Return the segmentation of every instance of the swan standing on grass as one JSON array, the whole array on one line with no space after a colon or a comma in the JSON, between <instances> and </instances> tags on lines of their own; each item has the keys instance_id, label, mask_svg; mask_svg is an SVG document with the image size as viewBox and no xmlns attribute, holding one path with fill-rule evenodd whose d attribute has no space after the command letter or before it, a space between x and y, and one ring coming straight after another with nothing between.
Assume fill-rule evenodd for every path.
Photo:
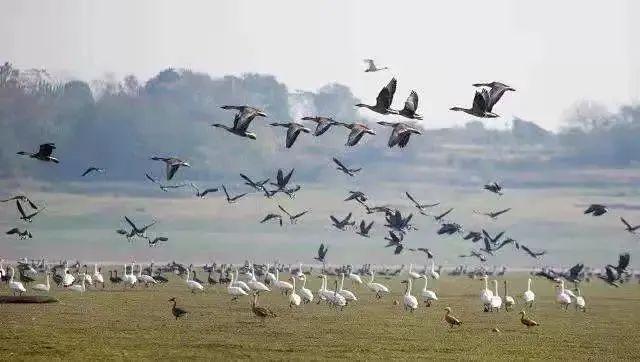
<instances>
[{"instance_id":1,"label":"swan standing on grass","mask_svg":"<svg viewBox=\"0 0 640 362\"><path fill-rule=\"evenodd\" d=\"M405 310L408 310L412 312L418 307L418 302L416 297L412 295L411 294L412 284L412 280L413 279L409 278L407 280L403 280L402 283L407 284L405 294L403 298L403 302Z\"/></svg>"},{"instance_id":2,"label":"swan standing on grass","mask_svg":"<svg viewBox=\"0 0 640 362\"><path fill-rule=\"evenodd\" d=\"M430 307L432 302L432 301L436 301L438 300L437 296L435 292L427 289L428 285L428 279L426 275L421 276L423 277L425 281L424 286L422 291L422 295L424 302L426 305L426 307Z\"/></svg>"},{"instance_id":3,"label":"swan standing on grass","mask_svg":"<svg viewBox=\"0 0 640 362\"><path fill-rule=\"evenodd\" d=\"M302 280L302 286L300 287L299 292L302 297L303 303L306 304L313 301L314 297L312 293L309 289L306 288L306 283L307 279L306 275L303 275Z\"/></svg>"},{"instance_id":4,"label":"swan standing on grass","mask_svg":"<svg viewBox=\"0 0 640 362\"><path fill-rule=\"evenodd\" d=\"M498 312L502 306L502 299L499 294L498 287L498 281L494 279L494 286L495 292L491 299L491 303L490 304L492 313L494 311Z\"/></svg>"},{"instance_id":5,"label":"swan standing on grass","mask_svg":"<svg viewBox=\"0 0 640 362\"><path fill-rule=\"evenodd\" d=\"M504 287L505 295L504 299L505 309L507 311L509 311L511 307L515 306L515 302L514 298L508 295L507 282L505 279L504 283Z\"/></svg>"},{"instance_id":6,"label":"swan standing on grass","mask_svg":"<svg viewBox=\"0 0 640 362\"><path fill-rule=\"evenodd\" d=\"M371 291L376 293L375 294L376 298L380 299L382 297L381 293L388 293L390 292L388 288L384 285L379 283L375 283L374 280L374 275L373 271L369 271L370 276L370 280L367 284L367 286Z\"/></svg>"},{"instance_id":7,"label":"swan standing on grass","mask_svg":"<svg viewBox=\"0 0 640 362\"><path fill-rule=\"evenodd\" d=\"M327 298L330 304L335 307L340 307L341 311L347 303L345 298L341 295L338 292L338 281L336 280L334 282L335 284L335 288L333 292L328 291L328 293ZM326 286L326 281L325 283L325 288Z\"/></svg>"},{"instance_id":8,"label":"swan standing on grass","mask_svg":"<svg viewBox=\"0 0 640 362\"><path fill-rule=\"evenodd\" d=\"M132 262L131 269L131 274L127 274L127 267L125 263L124 268L124 274L123 279L125 287L128 286L132 288L134 287L137 281L137 279L133 274L133 266L134 264Z\"/></svg>"},{"instance_id":9,"label":"swan standing on grass","mask_svg":"<svg viewBox=\"0 0 640 362\"><path fill-rule=\"evenodd\" d=\"M429 273L430 273L430 277L436 280L438 280L440 276L438 272L435 271L435 264L433 260L431 260L431 269Z\"/></svg>"},{"instance_id":10,"label":"swan standing on grass","mask_svg":"<svg viewBox=\"0 0 640 362\"><path fill-rule=\"evenodd\" d=\"M488 278L486 275L482 278L484 282L484 289L481 290L480 296L480 300L485 309L485 311L488 311L490 307L493 296L493 292L488 288Z\"/></svg>"},{"instance_id":11,"label":"swan standing on grass","mask_svg":"<svg viewBox=\"0 0 640 362\"><path fill-rule=\"evenodd\" d=\"M344 297L347 302L347 303L353 301L357 301L357 296L356 298L355 294L348 290L344 289L343 290L345 276L344 273L341 273L341 280L338 289L338 293Z\"/></svg>"},{"instance_id":12,"label":"swan standing on grass","mask_svg":"<svg viewBox=\"0 0 640 362\"><path fill-rule=\"evenodd\" d=\"M274 274L270 272L270 264L267 264L266 268L265 283L270 284L276 282L277 279L276 278ZM277 265L275 269L276 271L278 270Z\"/></svg>"},{"instance_id":13,"label":"swan standing on grass","mask_svg":"<svg viewBox=\"0 0 640 362\"><path fill-rule=\"evenodd\" d=\"M327 287L327 279L326 275L322 274L318 277L322 279L321 288L319 289L318 294L318 304L322 301L326 301L330 303L332 302L333 292L328 290Z\"/></svg>"},{"instance_id":14,"label":"swan standing on grass","mask_svg":"<svg viewBox=\"0 0 640 362\"><path fill-rule=\"evenodd\" d=\"M82 295L86 290L86 285L85 287L86 278L84 278L85 274L81 274L80 277L81 280L81 284L80 285L76 284L72 285L69 287L68 286L68 290L81 293Z\"/></svg>"},{"instance_id":15,"label":"swan standing on grass","mask_svg":"<svg viewBox=\"0 0 640 362\"><path fill-rule=\"evenodd\" d=\"M413 271L413 264L411 264L409 265L408 276L413 279L417 279L421 278L420 274L417 273Z\"/></svg>"},{"instance_id":16,"label":"swan standing on grass","mask_svg":"<svg viewBox=\"0 0 640 362\"><path fill-rule=\"evenodd\" d=\"M50 285L49 274L47 271L46 276L46 284L37 284L31 287L34 290L45 292L49 292L50 290Z\"/></svg>"},{"instance_id":17,"label":"swan standing on grass","mask_svg":"<svg viewBox=\"0 0 640 362\"><path fill-rule=\"evenodd\" d=\"M364 283L363 282L360 276L360 275L353 273L351 269L349 269L349 273L348 276L352 283L352 285L355 283L360 284Z\"/></svg>"},{"instance_id":18,"label":"swan standing on grass","mask_svg":"<svg viewBox=\"0 0 640 362\"><path fill-rule=\"evenodd\" d=\"M204 287L199 283L195 281L190 279L191 271L189 268L187 274L186 279L186 284L189 290L193 293L197 291L204 291Z\"/></svg>"},{"instance_id":19,"label":"swan standing on grass","mask_svg":"<svg viewBox=\"0 0 640 362\"><path fill-rule=\"evenodd\" d=\"M68 267L65 267L64 270L64 274L62 282L63 282L63 287L68 287L73 284L74 280L75 282L75 277L69 273L69 271Z\"/></svg>"},{"instance_id":20,"label":"swan standing on grass","mask_svg":"<svg viewBox=\"0 0 640 362\"><path fill-rule=\"evenodd\" d=\"M581 290L578 288L576 288L576 291L577 295L575 298L575 303L576 310L579 309L583 311L584 312L586 312L586 304L585 300L582 296L581 294Z\"/></svg>"},{"instance_id":21,"label":"swan standing on grass","mask_svg":"<svg viewBox=\"0 0 640 362\"><path fill-rule=\"evenodd\" d=\"M570 294L566 293L564 285L564 281L563 280L560 282L559 291L556 298L556 299L559 304L567 310L569 305L571 304L571 299ZM558 286L555 287L558 288Z\"/></svg>"},{"instance_id":22,"label":"swan standing on grass","mask_svg":"<svg viewBox=\"0 0 640 362\"><path fill-rule=\"evenodd\" d=\"M261 291L269 292L271 291L267 286L257 280L255 276L254 270L252 267L251 272L251 280L248 281L247 284L251 290L253 290L257 292L263 292Z\"/></svg>"},{"instance_id":23,"label":"swan standing on grass","mask_svg":"<svg viewBox=\"0 0 640 362\"><path fill-rule=\"evenodd\" d=\"M157 282L152 276L144 274L143 276L142 271L142 266L141 264L138 271L137 280L140 283L144 283L146 288L147 287L151 284L157 284Z\"/></svg>"},{"instance_id":24,"label":"swan standing on grass","mask_svg":"<svg viewBox=\"0 0 640 362\"><path fill-rule=\"evenodd\" d=\"M236 268L235 273L236 274L232 273L232 281L230 285L233 286L241 288L243 290L248 293L251 289L245 282L238 280L239 276L238 270Z\"/></svg>"},{"instance_id":25,"label":"swan standing on grass","mask_svg":"<svg viewBox=\"0 0 640 362\"><path fill-rule=\"evenodd\" d=\"M533 305L535 300L535 295L533 291L531 289L531 278L528 278L527 289L523 294L523 299L526 305L527 303L530 308L534 306Z\"/></svg>"},{"instance_id":26,"label":"swan standing on grass","mask_svg":"<svg viewBox=\"0 0 640 362\"><path fill-rule=\"evenodd\" d=\"M294 285L285 281L281 281L279 278L279 272L277 268L276 267L275 276L275 281L274 283L275 287L279 289L282 295L283 294L288 295L290 291L291 292L295 292Z\"/></svg>"},{"instance_id":27,"label":"swan standing on grass","mask_svg":"<svg viewBox=\"0 0 640 362\"><path fill-rule=\"evenodd\" d=\"M293 276L289 278L292 282L293 287L289 296L289 306L290 308L295 305L295 306L299 306L301 302L301 297L296 293L295 286L295 279Z\"/></svg>"},{"instance_id":28,"label":"swan standing on grass","mask_svg":"<svg viewBox=\"0 0 640 362\"><path fill-rule=\"evenodd\" d=\"M103 290L104 288L104 278L100 271L100 270L97 265L98 264L94 264L94 269L93 278L95 283L101 283L102 285Z\"/></svg>"},{"instance_id":29,"label":"swan standing on grass","mask_svg":"<svg viewBox=\"0 0 640 362\"><path fill-rule=\"evenodd\" d=\"M227 289L228 294L232 296L232 301L238 300L237 299L241 296L245 296L249 294L241 287L239 285L235 280L236 276L236 273L232 272L231 275L231 281L228 286Z\"/></svg>"},{"instance_id":30,"label":"swan standing on grass","mask_svg":"<svg viewBox=\"0 0 640 362\"><path fill-rule=\"evenodd\" d=\"M23 292L27 292L25 288L21 282L14 281L14 274L15 274L13 266L9 266L10 274L9 288L11 289L14 295L17 291L21 297Z\"/></svg>"}]
</instances>

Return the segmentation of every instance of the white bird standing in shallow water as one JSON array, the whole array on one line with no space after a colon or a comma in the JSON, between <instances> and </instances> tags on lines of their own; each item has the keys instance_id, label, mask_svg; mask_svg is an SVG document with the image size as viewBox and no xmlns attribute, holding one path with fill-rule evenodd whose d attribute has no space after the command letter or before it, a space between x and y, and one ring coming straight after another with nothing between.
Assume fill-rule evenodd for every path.
<instances>
[{"instance_id":1,"label":"white bird standing in shallow water","mask_svg":"<svg viewBox=\"0 0 640 362\"><path fill-rule=\"evenodd\" d=\"M412 295L411 294L412 284L412 280L413 279L409 278L408 279L401 282L407 284L405 294L403 298L403 302L405 310L408 310L412 312L418 307L418 302L416 297Z\"/></svg>"}]
</instances>

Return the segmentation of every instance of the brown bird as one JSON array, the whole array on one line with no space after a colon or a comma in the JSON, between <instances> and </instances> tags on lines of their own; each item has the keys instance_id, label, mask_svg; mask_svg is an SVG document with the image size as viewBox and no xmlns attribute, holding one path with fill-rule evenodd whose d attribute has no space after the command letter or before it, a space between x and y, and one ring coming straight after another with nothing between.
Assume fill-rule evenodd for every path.
<instances>
[{"instance_id":1,"label":"brown bird","mask_svg":"<svg viewBox=\"0 0 640 362\"><path fill-rule=\"evenodd\" d=\"M173 298L169 299L170 303L172 300L173 304L172 309L172 313L176 320L189 312L181 308L177 307L176 306L176 301L175 297L171 297Z\"/></svg>"},{"instance_id":2,"label":"brown bird","mask_svg":"<svg viewBox=\"0 0 640 362\"><path fill-rule=\"evenodd\" d=\"M253 295L252 306L252 311L256 316L261 318L264 323L265 318L270 317L277 317L277 316L274 312L269 309L265 307L259 306L257 304L258 293L254 293Z\"/></svg>"},{"instance_id":3,"label":"brown bird","mask_svg":"<svg viewBox=\"0 0 640 362\"><path fill-rule=\"evenodd\" d=\"M341 124L345 127L351 130L346 145L349 146L355 146L365 134L375 135L376 133L364 124L360 123L352 123L348 124Z\"/></svg>"},{"instance_id":4,"label":"brown bird","mask_svg":"<svg viewBox=\"0 0 640 362\"><path fill-rule=\"evenodd\" d=\"M446 313L444 319L450 326L452 329L454 325L460 326L461 325L461 321L455 317L451 315L450 316L451 310L450 306L445 308Z\"/></svg>"},{"instance_id":5,"label":"brown bird","mask_svg":"<svg viewBox=\"0 0 640 362\"><path fill-rule=\"evenodd\" d=\"M534 326L539 326L539 324L535 321L527 317L525 317L526 313L523 309L520 313L521 315L521 320L520 318L521 323L527 327L528 328Z\"/></svg>"}]
</instances>

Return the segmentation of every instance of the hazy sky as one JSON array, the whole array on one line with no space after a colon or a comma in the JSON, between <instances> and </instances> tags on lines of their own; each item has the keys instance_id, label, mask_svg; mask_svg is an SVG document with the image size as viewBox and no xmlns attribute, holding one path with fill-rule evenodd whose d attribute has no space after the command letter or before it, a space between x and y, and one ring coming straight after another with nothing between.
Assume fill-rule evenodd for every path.
<instances>
[{"instance_id":1,"label":"hazy sky","mask_svg":"<svg viewBox=\"0 0 640 362\"><path fill-rule=\"evenodd\" d=\"M640 5L633 1L405 1L236 1L129 1L125 0L61 1L3 0L0 15L0 53L2 58L22 67L44 67L58 73L91 79L112 71L119 76L130 73L146 78L166 67L185 67L217 76L247 72L272 73L292 89L314 90L332 81L346 84L364 101L373 102L380 87L396 74L399 82L395 105L399 108L410 89L416 89L421 97L420 109L426 120L438 126L463 123L468 117L447 110L454 105L469 106L473 95L472 82L499 80L514 86L518 91L505 97L494 111L506 117L495 121L501 123L516 115L539 123L548 128L557 128L567 108L581 99L599 100L611 107L638 101L640 97L640 28L631 14L640 14ZM390 73L364 74L362 59L370 57L392 68Z\"/></svg>"}]
</instances>

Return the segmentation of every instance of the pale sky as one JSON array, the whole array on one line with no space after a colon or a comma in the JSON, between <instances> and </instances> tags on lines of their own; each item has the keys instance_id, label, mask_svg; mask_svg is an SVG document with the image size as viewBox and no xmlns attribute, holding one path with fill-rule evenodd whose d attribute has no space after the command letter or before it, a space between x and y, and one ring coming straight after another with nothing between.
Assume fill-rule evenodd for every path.
<instances>
[{"instance_id":1,"label":"pale sky","mask_svg":"<svg viewBox=\"0 0 640 362\"><path fill-rule=\"evenodd\" d=\"M111 71L120 77L131 72L145 79L166 67L184 67L218 76L254 72L273 74L291 89L315 90L326 83L337 82L347 85L366 103L374 102L378 91L394 75L399 79L394 106L399 108L412 88L421 96L419 110L428 125L441 126L465 123L470 117L448 111L454 105L467 106L471 104L474 82L498 80L514 86L518 91L504 97L494 110L504 117L494 122L504 123L514 115L535 121L547 128L558 128L567 109L580 100L597 100L614 110L617 106L637 102L640 98L640 28L631 14L640 14L640 5L634 1L556 1L550 0L514 1L347 1L343 0L301 1L183 1L75 0L63 1L3 0L0 15L0 55L20 68L43 67L57 74L69 74L88 81ZM392 68L390 72L365 74L362 58L372 58Z\"/></svg>"}]
</instances>

